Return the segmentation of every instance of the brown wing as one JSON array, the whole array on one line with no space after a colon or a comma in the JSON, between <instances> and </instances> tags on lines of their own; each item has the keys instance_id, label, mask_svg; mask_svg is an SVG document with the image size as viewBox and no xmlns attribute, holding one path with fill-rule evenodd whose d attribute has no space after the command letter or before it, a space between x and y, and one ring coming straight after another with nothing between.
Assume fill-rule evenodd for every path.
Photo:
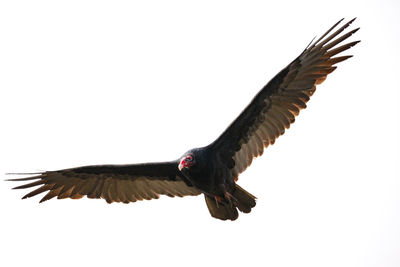
<instances>
[{"instance_id":1,"label":"brown wing","mask_svg":"<svg viewBox=\"0 0 400 267\"><path fill-rule=\"evenodd\" d=\"M23 199L31 197L44 192L48 193L39 201L42 202L48 200L54 197L61 199L66 198L79 199L86 195L89 198L104 198L108 203L117 202L122 202L127 203L145 199L157 199L161 193L170 197L177 196L182 197L188 195L197 195L201 192L195 188L184 177L179 174L177 166L178 162L165 162L163 163L154 163L127 165L108 165L88 166L62 170L44 172L32 177L13 179L9 179L12 181L24 181L33 180L29 183L13 188L14 189L22 189L40 186L24 196Z\"/></svg>"},{"instance_id":2,"label":"brown wing","mask_svg":"<svg viewBox=\"0 0 400 267\"><path fill-rule=\"evenodd\" d=\"M260 91L246 108L239 116L211 146L219 156L220 160L226 164L232 170L232 174L235 178L250 165L254 157L260 156L266 147L273 144L277 138L285 132L295 120L301 109L306 108L306 104L316 89L316 85L321 83L326 79L327 75L336 69L334 65L352 56L334 56L348 49L360 41L351 42L341 46L337 45L347 39L359 29L354 29L339 37L340 33L352 23L353 19L332 33L332 31L342 20L333 25L324 35L305 49L298 57L279 73Z\"/></svg>"}]
</instances>

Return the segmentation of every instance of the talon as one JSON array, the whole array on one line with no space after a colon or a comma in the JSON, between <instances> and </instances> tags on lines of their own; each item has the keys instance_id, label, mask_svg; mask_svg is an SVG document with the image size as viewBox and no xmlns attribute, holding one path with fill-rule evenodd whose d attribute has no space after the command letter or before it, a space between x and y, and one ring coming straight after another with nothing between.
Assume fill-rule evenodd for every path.
<instances>
[{"instance_id":1,"label":"talon","mask_svg":"<svg viewBox=\"0 0 400 267\"><path fill-rule=\"evenodd\" d=\"M216 204L217 208L219 208L219 203L222 203L222 198L218 196L214 196L214 197Z\"/></svg>"},{"instance_id":2,"label":"talon","mask_svg":"<svg viewBox=\"0 0 400 267\"><path fill-rule=\"evenodd\" d=\"M226 200L228 200L231 207L233 206L232 200L235 200L233 201L237 202L236 198L231 194L230 193L226 191L224 194Z\"/></svg>"},{"instance_id":3,"label":"talon","mask_svg":"<svg viewBox=\"0 0 400 267\"><path fill-rule=\"evenodd\" d=\"M228 192L225 192L225 198L229 200L229 202L231 202L231 198L232 199L237 202L237 200L233 195Z\"/></svg>"},{"instance_id":4,"label":"talon","mask_svg":"<svg viewBox=\"0 0 400 267\"><path fill-rule=\"evenodd\" d=\"M227 201L229 202L232 207L233 205L232 200L236 202L237 202L237 200L233 195L228 192L226 192L225 191L224 196L225 197L215 196L214 197L216 204L217 208L219 208L219 204L223 204Z\"/></svg>"}]
</instances>

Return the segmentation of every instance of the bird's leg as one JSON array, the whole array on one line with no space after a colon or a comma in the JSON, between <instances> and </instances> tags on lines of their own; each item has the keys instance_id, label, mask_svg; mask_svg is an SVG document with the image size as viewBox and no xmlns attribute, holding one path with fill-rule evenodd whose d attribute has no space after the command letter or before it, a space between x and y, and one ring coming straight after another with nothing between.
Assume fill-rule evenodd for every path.
<instances>
[{"instance_id":1,"label":"bird's leg","mask_svg":"<svg viewBox=\"0 0 400 267\"><path fill-rule=\"evenodd\" d=\"M231 194L227 191L226 191L224 195L225 195L225 200L226 198L229 202L232 207L232 200L236 201L237 203L237 199Z\"/></svg>"},{"instance_id":2,"label":"bird's leg","mask_svg":"<svg viewBox=\"0 0 400 267\"><path fill-rule=\"evenodd\" d=\"M219 203L224 203L222 201L222 197L218 196L215 195L214 197L216 204L217 208L219 208Z\"/></svg>"},{"instance_id":3,"label":"bird's leg","mask_svg":"<svg viewBox=\"0 0 400 267\"><path fill-rule=\"evenodd\" d=\"M233 195L228 192L225 192L225 198L229 200L233 199L233 200L237 201L237 200Z\"/></svg>"},{"instance_id":4,"label":"bird's leg","mask_svg":"<svg viewBox=\"0 0 400 267\"><path fill-rule=\"evenodd\" d=\"M226 200L229 202L231 207L233 206L232 200L237 202L237 200L233 195L226 191L224 194L224 197L222 197L215 195L214 197L216 204L217 208L219 208L219 203L223 204Z\"/></svg>"}]
</instances>

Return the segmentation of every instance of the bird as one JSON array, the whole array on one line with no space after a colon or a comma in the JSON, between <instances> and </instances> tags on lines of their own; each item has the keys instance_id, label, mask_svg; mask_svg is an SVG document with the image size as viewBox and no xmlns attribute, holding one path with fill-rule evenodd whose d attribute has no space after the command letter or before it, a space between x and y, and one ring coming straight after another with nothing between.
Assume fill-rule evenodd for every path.
<instances>
[{"instance_id":1,"label":"bird","mask_svg":"<svg viewBox=\"0 0 400 267\"><path fill-rule=\"evenodd\" d=\"M298 56L277 74L265 85L232 123L213 142L206 146L189 150L176 160L169 161L119 165L92 165L52 171L26 173L24 178L7 179L25 183L12 189L33 189L22 198L29 198L47 192L39 202L47 201L55 197L59 199L79 199L83 197L98 199L103 198L107 203L118 202L128 203L143 200L158 199L162 194L171 197L195 196L203 194L210 214L214 218L233 221L238 218L239 212L248 213L256 206L256 197L237 184L239 175L250 166L254 158L261 156L267 147L274 144L277 138L285 133L301 110L306 108L306 104L315 91L317 85L322 83L330 73L336 69L336 64L349 59L352 55L336 56L361 41L353 41L341 44L360 29L346 30L356 18L344 23L342 18L318 39L314 38Z\"/></svg>"}]
</instances>

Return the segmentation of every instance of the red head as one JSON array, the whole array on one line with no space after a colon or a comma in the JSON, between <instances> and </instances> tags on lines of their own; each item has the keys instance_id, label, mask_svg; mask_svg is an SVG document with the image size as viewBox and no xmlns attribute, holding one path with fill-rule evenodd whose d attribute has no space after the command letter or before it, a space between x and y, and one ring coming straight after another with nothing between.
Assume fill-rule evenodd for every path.
<instances>
[{"instance_id":1,"label":"red head","mask_svg":"<svg viewBox=\"0 0 400 267\"><path fill-rule=\"evenodd\" d=\"M178 166L178 169L181 170L184 168L188 168L194 165L195 162L194 157L192 154L187 154L189 155L186 155L180 159L180 162Z\"/></svg>"}]
</instances>

